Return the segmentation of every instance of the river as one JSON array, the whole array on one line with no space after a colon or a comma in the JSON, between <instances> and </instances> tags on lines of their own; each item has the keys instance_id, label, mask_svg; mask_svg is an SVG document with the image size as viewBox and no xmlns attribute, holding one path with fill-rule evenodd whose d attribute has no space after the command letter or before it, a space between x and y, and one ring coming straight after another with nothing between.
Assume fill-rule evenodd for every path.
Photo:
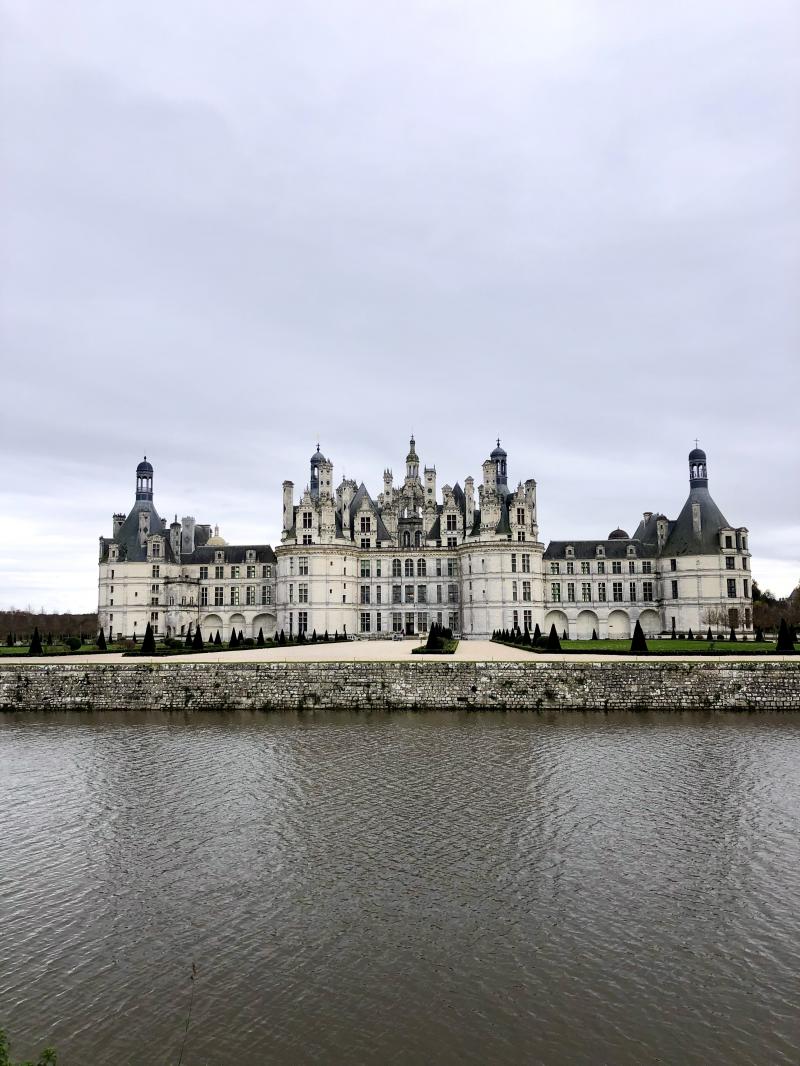
<instances>
[{"instance_id":1,"label":"river","mask_svg":"<svg viewBox=\"0 0 800 1066\"><path fill-rule=\"evenodd\" d=\"M18 1059L54 1042L61 1066L176 1064L183 1046L183 1066L278 1063L796 1064L800 1058L800 715L402 714L155 713L0 715L0 1015Z\"/></svg>"}]
</instances>

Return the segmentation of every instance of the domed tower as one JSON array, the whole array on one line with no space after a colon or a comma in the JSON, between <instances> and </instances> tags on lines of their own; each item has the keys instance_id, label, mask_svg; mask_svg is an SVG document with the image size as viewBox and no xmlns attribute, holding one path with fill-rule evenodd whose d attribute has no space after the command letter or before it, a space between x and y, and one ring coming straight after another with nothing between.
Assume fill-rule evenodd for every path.
<instances>
[{"instance_id":1,"label":"domed tower","mask_svg":"<svg viewBox=\"0 0 800 1066\"><path fill-rule=\"evenodd\" d=\"M494 462L496 475L497 490L506 495L508 491L507 482L507 452L501 447L499 436L497 439L497 445L490 455L490 459Z\"/></svg>"},{"instance_id":2,"label":"domed tower","mask_svg":"<svg viewBox=\"0 0 800 1066\"><path fill-rule=\"evenodd\" d=\"M138 465L136 471L136 501L153 501L153 466L147 459L145 455L143 459Z\"/></svg>"},{"instance_id":3,"label":"domed tower","mask_svg":"<svg viewBox=\"0 0 800 1066\"><path fill-rule=\"evenodd\" d=\"M406 480L417 480L419 472L419 458L416 452L415 445L415 440L412 434L410 441L410 445L409 452L406 458L407 471L406 476Z\"/></svg>"},{"instance_id":4,"label":"domed tower","mask_svg":"<svg viewBox=\"0 0 800 1066\"><path fill-rule=\"evenodd\" d=\"M316 451L310 460L310 493L313 498L319 498L320 478L320 473L321 465L325 463L325 458L320 449L320 444L317 442Z\"/></svg>"},{"instance_id":5,"label":"domed tower","mask_svg":"<svg viewBox=\"0 0 800 1066\"><path fill-rule=\"evenodd\" d=\"M690 471L690 488L708 487L707 464L707 459L706 454L703 450L696 446L689 454L688 458Z\"/></svg>"}]
</instances>

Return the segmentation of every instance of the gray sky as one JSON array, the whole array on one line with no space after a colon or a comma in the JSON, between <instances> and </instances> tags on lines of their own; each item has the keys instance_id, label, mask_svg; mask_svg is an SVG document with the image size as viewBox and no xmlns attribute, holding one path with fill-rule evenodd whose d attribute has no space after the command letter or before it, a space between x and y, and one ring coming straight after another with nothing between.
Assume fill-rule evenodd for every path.
<instances>
[{"instance_id":1,"label":"gray sky","mask_svg":"<svg viewBox=\"0 0 800 1066\"><path fill-rule=\"evenodd\" d=\"M526 2L207 2L0 0L3 222L0 373L0 605L86 610L96 606L97 536L110 533L112 512L132 506L135 466L145 451L154 464L157 508L218 524L229 542L278 541L283 478L304 486L317 437L336 469L379 491L384 465L401 475L411 429L423 462L436 465L440 484L475 476L499 433L509 454L510 479L538 479L541 538L603 536L618 524L631 531L645 508L676 516L688 492L686 457L696 435L708 453L712 494L730 522L750 527L756 580L784 594L800 579L800 370L800 7L792 0Z\"/></svg>"}]
</instances>

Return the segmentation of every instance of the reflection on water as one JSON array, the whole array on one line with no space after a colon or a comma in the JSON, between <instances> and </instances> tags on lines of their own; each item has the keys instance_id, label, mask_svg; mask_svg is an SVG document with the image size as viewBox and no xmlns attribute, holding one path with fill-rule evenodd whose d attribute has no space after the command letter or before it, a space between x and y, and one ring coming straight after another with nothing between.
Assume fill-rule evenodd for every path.
<instances>
[{"instance_id":1,"label":"reflection on water","mask_svg":"<svg viewBox=\"0 0 800 1066\"><path fill-rule=\"evenodd\" d=\"M19 1058L52 1039L64 1064L176 1063L186 1018L192 960L199 971L184 1064L341 1062L797 1063L800 1052L800 716L424 715L167 715L154 713L0 717L0 1022L10 1029Z\"/></svg>"}]
</instances>

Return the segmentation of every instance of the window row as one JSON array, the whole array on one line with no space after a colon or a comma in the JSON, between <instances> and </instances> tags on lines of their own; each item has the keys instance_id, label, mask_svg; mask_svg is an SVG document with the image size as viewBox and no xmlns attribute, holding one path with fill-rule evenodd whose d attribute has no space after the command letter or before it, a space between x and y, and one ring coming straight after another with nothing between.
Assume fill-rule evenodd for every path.
<instances>
[{"instance_id":1,"label":"window row","mask_svg":"<svg viewBox=\"0 0 800 1066\"><path fill-rule=\"evenodd\" d=\"M228 577L232 580L239 580L242 576L242 567L238 565L230 565ZM214 565L213 570L213 580L225 580L225 565ZM257 579L257 565L246 565L244 575L246 579ZM261 568L261 579L272 579L272 564L263 564ZM210 566L202 565L199 569L199 577L200 581L209 580ZM158 568L154 567L154 577L159 575L155 572Z\"/></svg>"},{"instance_id":2,"label":"window row","mask_svg":"<svg viewBox=\"0 0 800 1066\"><path fill-rule=\"evenodd\" d=\"M271 586L262 586L259 591L256 586L247 586L243 588L237 587L214 586L213 591L213 606L241 606L272 605L272 591ZM209 587L201 587L200 592L200 606L209 606L210 602L209 596L210 592ZM227 603L224 596L227 590L228 596Z\"/></svg>"},{"instance_id":3,"label":"window row","mask_svg":"<svg viewBox=\"0 0 800 1066\"><path fill-rule=\"evenodd\" d=\"M562 595L562 585L559 581L550 584L550 600L554 602L609 602L609 591L606 582L602 581L593 586L591 582L581 582L579 590L577 583L571 582L566 583L565 599ZM654 581L642 581L641 586L641 598L638 594L636 582L625 583L621 581L611 583L610 596L610 602L637 602L640 598L644 602L653 602L655 598L654 593Z\"/></svg>"},{"instance_id":4,"label":"window row","mask_svg":"<svg viewBox=\"0 0 800 1066\"><path fill-rule=\"evenodd\" d=\"M623 574L623 560L611 560L611 574ZM642 560L640 573L647 574L653 573L652 560ZM554 575L562 573L561 564L558 560L550 560L550 573ZM565 568L563 572L569 575L576 573L576 561L568 560L565 564ZM580 574L589 574L593 572L590 561L580 561ZM606 574L606 560L598 560L596 564L596 574ZM630 558L627 562L627 573L637 573L637 561ZM514 570L512 557L512 570Z\"/></svg>"}]
</instances>

